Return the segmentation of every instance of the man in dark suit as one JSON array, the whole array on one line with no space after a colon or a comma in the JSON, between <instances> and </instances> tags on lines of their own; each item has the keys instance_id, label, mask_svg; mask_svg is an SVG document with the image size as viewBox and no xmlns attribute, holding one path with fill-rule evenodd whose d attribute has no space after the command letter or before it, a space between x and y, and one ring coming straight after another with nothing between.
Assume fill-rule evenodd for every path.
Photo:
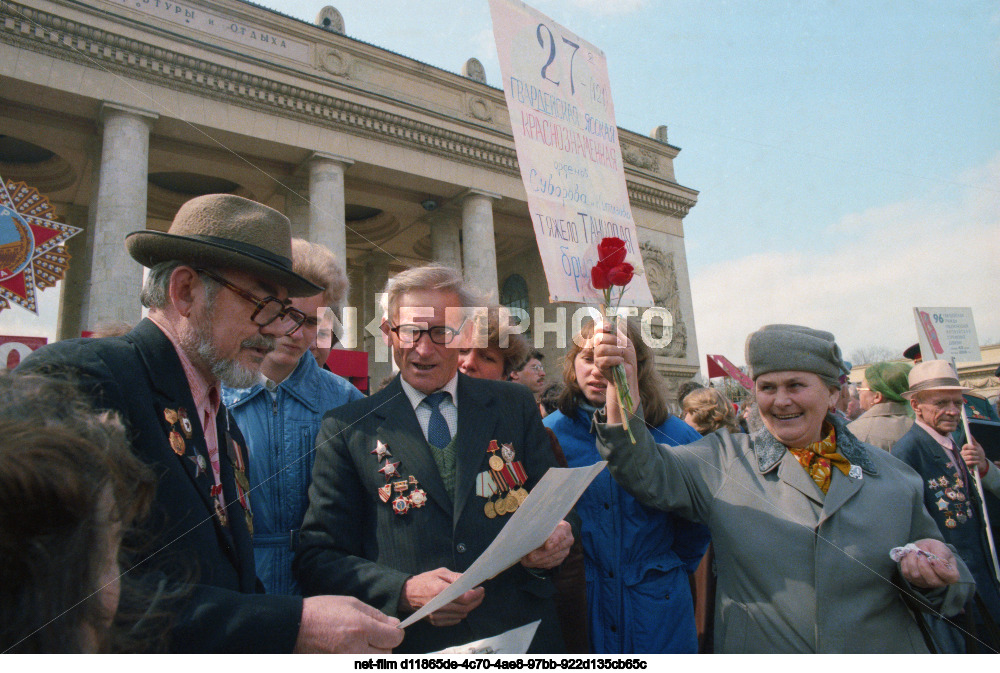
<instances>
[{"instance_id":1,"label":"man in dark suit","mask_svg":"<svg viewBox=\"0 0 1000 673\"><path fill-rule=\"evenodd\" d=\"M442 266L409 269L393 278L387 286L389 320L382 326L390 337L400 375L379 393L328 412L319 435L309 505L301 531L294 572L306 594L332 592L351 594L391 615L414 613L449 585L481 555L506 523L506 514L514 510L554 461L531 390L512 383L470 378L457 372L464 308L473 305L457 271ZM429 652L491 636L541 619L530 652L559 652L564 649L555 610L550 572L566 558L573 540L570 524L563 520L543 546L523 558L521 562L410 627L398 652Z\"/></svg>"},{"instance_id":2,"label":"man in dark suit","mask_svg":"<svg viewBox=\"0 0 1000 673\"><path fill-rule=\"evenodd\" d=\"M923 478L925 507L937 524L945 541L954 546L971 571L978 591L994 619L1000 621L1000 589L995 574L982 511L982 503L975 485L974 467L968 467L952 434L961 422L962 393L969 388L962 386L950 363L942 360L932 360L916 364L908 375L909 389L901 395L909 400L916 417L914 426L893 446L891 453L912 467ZM968 453L974 446L968 444L963 448Z\"/></svg>"},{"instance_id":3,"label":"man in dark suit","mask_svg":"<svg viewBox=\"0 0 1000 673\"><path fill-rule=\"evenodd\" d=\"M287 296L313 295L322 289L291 271L289 220L268 207L233 195L206 195L183 204L168 232L135 231L125 239L130 256L151 269L141 296L150 316L125 336L59 342L36 351L18 369L74 377L98 407L119 412L131 436L133 451L158 474L156 500L142 531L140 556L132 561L133 574L189 575L189 584L169 593L182 596L170 608L178 612L169 647L178 652L388 651L401 640L394 621L354 599L341 596L294 597L265 595L255 573L251 542L253 529L247 479L247 456L243 437L220 400L219 381L240 388L255 381L262 358L274 348L275 338L298 330L307 316L288 307Z\"/></svg>"}]
</instances>

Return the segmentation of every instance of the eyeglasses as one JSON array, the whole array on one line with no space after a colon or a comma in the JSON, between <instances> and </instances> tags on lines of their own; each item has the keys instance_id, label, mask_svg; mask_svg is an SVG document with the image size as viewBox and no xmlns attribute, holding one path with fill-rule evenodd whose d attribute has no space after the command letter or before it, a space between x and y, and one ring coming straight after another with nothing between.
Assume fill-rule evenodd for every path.
<instances>
[{"instance_id":1,"label":"eyeglasses","mask_svg":"<svg viewBox=\"0 0 1000 673\"><path fill-rule=\"evenodd\" d=\"M306 314L287 305L287 300L283 301L271 296L261 299L235 285L218 275L205 269L195 268L196 272L207 276L219 284L227 288L242 298L255 305L255 309L251 316L251 321L261 327L267 326L279 319L291 322L292 326L285 332L285 336L289 336L296 332L303 324L307 318Z\"/></svg>"},{"instance_id":2,"label":"eyeglasses","mask_svg":"<svg viewBox=\"0 0 1000 673\"><path fill-rule=\"evenodd\" d=\"M393 327L389 327L390 331L395 333L403 345L411 346L416 344L426 332L433 343L440 345L446 345L452 342L459 332L458 330L447 326L433 326L424 330L419 325L410 324L404 324Z\"/></svg>"},{"instance_id":3,"label":"eyeglasses","mask_svg":"<svg viewBox=\"0 0 1000 673\"><path fill-rule=\"evenodd\" d=\"M525 367L525 369L533 371L537 373L544 373L544 367L537 363L530 366Z\"/></svg>"}]
</instances>

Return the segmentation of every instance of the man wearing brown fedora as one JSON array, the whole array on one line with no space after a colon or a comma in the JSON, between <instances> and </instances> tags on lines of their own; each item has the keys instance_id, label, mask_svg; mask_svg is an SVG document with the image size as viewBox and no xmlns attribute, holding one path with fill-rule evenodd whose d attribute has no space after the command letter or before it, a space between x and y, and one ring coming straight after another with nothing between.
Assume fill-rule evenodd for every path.
<instances>
[{"instance_id":1,"label":"man wearing brown fedora","mask_svg":"<svg viewBox=\"0 0 1000 673\"><path fill-rule=\"evenodd\" d=\"M119 412L133 439L132 448L159 476L155 503L141 530L126 540L138 551L126 564L138 578L186 579L167 593L173 602L155 607L177 612L167 646L174 652L385 652L398 645L403 636L392 619L352 598L337 596L298 597L265 595L256 575L252 550L253 516L247 477L247 454L243 437L220 398L220 383L243 388L257 380L260 364L280 336L294 333L308 317L288 305L288 297L312 295L323 290L292 271L289 221L277 211L241 197L221 194L198 197L182 205L167 233L142 230L126 236L126 247L133 258L150 269L140 297L150 315L126 336L62 341L36 351L18 369L74 377L99 407Z\"/></svg>"},{"instance_id":2,"label":"man wearing brown fedora","mask_svg":"<svg viewBox=\"0 0 1000 673\"><path fill-rule=\"evenodd\" d=\"M981 469L977 462L970 468L961 454L971 455L983 452L974 441L960 448L951 435L961 423L963 392L970 390L961 384L952 365L944 360L930 360L915 365L908 375L909 390L901 394L910 402L916 417L914 426L893 446L891 453L912 467L923 478L925 507L937 523L945 541L954 546L973 574L978 592L994 620L1000 620L1000 588L993 570L993 564L982 511L982 501L975 486L972 469ZM983 476L997 469L984 460L986 470L979 472Z\"/></svg>"}]
</instances>

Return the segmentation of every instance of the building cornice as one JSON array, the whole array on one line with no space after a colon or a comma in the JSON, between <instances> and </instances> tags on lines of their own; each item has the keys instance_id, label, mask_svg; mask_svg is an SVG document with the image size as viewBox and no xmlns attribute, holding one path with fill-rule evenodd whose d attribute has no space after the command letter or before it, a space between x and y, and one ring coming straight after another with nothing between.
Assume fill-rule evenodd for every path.
<instances>
[{"instance_id":1,"label":"building cornice","mask_svg":"<svg viewBox=\"0 0 1000 673\"><path fill-rule=\"evenodd\" d=\"M173 90L179 90L265 113L331 128L344 133L390 143L519 178L519 169L511 134L500 131L511 142L500 144L386 111L177 52L6 0L0 0L0 41L61 60L106 70L124 78L136 79ZM696 192L671 182L664 188L649 185L653 181L664 183L650 174L657 159L652 153L633 150L626 144L623 148L623 161L636 167L625 169L641 179L643 184L627 180L629 196L635 206L683 218L696 203Z\"/></svg>"}]
</instances>

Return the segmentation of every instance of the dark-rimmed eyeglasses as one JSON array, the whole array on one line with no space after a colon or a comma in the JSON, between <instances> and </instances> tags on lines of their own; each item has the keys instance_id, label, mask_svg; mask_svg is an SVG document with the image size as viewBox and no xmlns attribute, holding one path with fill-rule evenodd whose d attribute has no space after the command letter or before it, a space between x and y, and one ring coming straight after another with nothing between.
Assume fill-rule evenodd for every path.
<instances>
[{"instance_id":1,"label":"dark-rimmed eyeglasses","mask_svg":"<svg viewBox=\"0 0 1000 673\"><path fill-rule=\"evenodd\" d=\"M440 345L446 345L452 342L460 331L447 326L434 326L425 329L416 324L403 324L388 328L396 334L402 344L409 346L415 345L424 334L427 334L433 343Z\"/></svg>"},{"instance_id":2,"label":"dark-rimmed eyeglasses","mask_svg":"<svg viewBox=\"0 0 1000 673\"><path fill-rule=\"evenodd\" d=\"M217 283L225 287L247 301L255 305L255 309L250 318L252 322L261 327L267 326L279 319L285 320L293 324L285 333L285 336L289 336L296 332L304 323L307 318L306 314L288 305L287 300L280 300L273 296L269 296L262 299L247 291L242 289L215 273L205 269L195 268L196 272L207 276Z\"/></svg>"}]
</instances>

